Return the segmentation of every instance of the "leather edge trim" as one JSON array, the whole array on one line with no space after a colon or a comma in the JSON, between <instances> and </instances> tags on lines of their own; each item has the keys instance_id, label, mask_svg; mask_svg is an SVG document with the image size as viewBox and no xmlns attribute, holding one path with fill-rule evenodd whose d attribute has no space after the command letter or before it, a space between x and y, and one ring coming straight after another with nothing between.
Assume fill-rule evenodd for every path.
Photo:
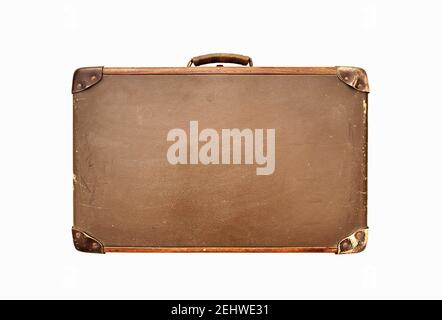
<instances>
[{"instance_id":1,"label":"leather edge trim","mask_svg":"<svg viewBox=\"0 0 442 320\"><path fill-rule=\"evenodd\" d=\"M74 227L72 227L72 233L74 245L77 250L82 252L93 253L100 253L104 254L105 253L104 246L101 241L85 232L77 229Z\"/></svg>"},{"instance_id":2,"label":"leather edge trim","mask_svg":"<svg viewBox=\"0 0 442 320\"><path fill-rule=\"evenodd\" d=\"M177 75L189 74L196 75L224 74L233 75L295 75L325 75L336 76L337 72L336 67L212 67L199 66L201 67L190 68L184 67L133 67L129 68L125 67L106 67L102 70L104 75L166 75L170 74Z\"/></svg>"},{"instance_id":3,"label":"leather edge trim","mask_svg":"<svg viewBox=\"0 0 442 320\"><path fill-rule=\"evenodd\" d=\"M368 240L368 228L363 228L365 229L360 229L356 231L350 235L339 242L337 246L337 254L349 254L362 252L366 248Z\"/></svg>"},{"instance_id":4,"label":"leather edge trim","mask_svg":"<svg viewBox=\"0 0 442 320\"><path fill-rule=\"evenodd\" d=\"M88 67L80 68L75 71L73 76L72 89L73 94L83 91L93 86L102 80L103 76L103 71L104 67L102 66L100 67Z\"/></svg>"},{"instance_id":5,"label":"leather edge trim","mask_svg":"<svg viewBox=\"0 0 442 320\"><path fill-rule=\"evenodd\" d=\"M106 252L144 253L305 253L309 252L316 253L336 253L336 247L134 247L112 246L108 246L104 248Z\"/></svg>"},{"instance_id":6,"label":"leather edge trim","mask_svg":"<svg viewBox=\"0 0 442 320\"><path fill-rule=\"evenodd\" d=\"M356 67L339 66L336 67L337 71L337 75L339 79L356 90L363 92L369 93L369 87L367 74L364 69Z\"/></svg>"}]
</instances>

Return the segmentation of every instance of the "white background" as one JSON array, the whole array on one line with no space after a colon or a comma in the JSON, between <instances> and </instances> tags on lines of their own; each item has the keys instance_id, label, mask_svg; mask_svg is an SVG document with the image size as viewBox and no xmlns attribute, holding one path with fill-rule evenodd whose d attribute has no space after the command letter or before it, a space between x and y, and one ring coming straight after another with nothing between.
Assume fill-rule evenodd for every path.
<instances>
[{"instance_id":1,"label":"white background","mask_svg":"<svg viewBox=\"0 0 442 320\"><path fill-rule=\"evenodd\" d=\"M442 60L441 39L442 23L440 1L304 1L201 1L2 1L0 8L0 170L0 298L43 298L254 299L335 298L442 298L441 211L441 70ZM330 254L117 254L95 255L77 252L73 247L70 229L72 225L72 101L70 90L73 71L78 67L99 65L112 66L185 66L190 57L211 52L234 52L252 56L256 66L322 66L351 65L363 67L368 72L371 90L369 97L369 214L370 238L366 251L358 255L338 256Z\"/></svg>"}]
</instances>

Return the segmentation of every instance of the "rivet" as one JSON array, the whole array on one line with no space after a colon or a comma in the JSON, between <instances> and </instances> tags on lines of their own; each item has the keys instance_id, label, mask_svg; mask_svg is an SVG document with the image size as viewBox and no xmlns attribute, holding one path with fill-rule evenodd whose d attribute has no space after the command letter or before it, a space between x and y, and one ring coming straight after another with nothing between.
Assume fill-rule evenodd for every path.
<instances>
[{"instance_id":1,"label":"rivet","mask_svg":"<svg viewBox=\"0 0 442 320\"><path fill-rule=\"evenodd\" d=\"M99 247L98 246L98 244L94 242L93 244L92 242L92 247L95 248Z\"/></svg>"},{"instance_id":2,"label":"rivet","mask_svg":"<svg viewBox=\"0 0 442 320\"><path fill-rule=\"evenodd\" d=\"M80 88L78 89L82 88L82 84L80 83L78 83L77 86L77 88Z\"/></svg>"},{"instance_id":3,"label":"rivet","mask_svg":"<svg viewBox=\"0 0 442 320\"><path fill-rule=\"evenodd\" d=\"M346 240L341 243L341 248L344 252L345 251L349 250L352 246L351 247L351 242L348 240Z\"/></svg>"},{"instance_id":4,"label":"rivet","mask_svg":"<svg viewBox=\"0 0 442 320\"><path fill-rule=\"evenodd\" d=\"M81 235L78 231L75 236L76 236L77 240L78 239L82 236Z\"/></svg>"},{"instance_id":5,"label":"rivet","mask_svg":"<svg viewBox=\"0 0 442 320\"><path fill-rule=\"evenodd\" d=\"M357 240L362 242L363 240L364 242L365 237L365 233L362 231L358 231L355 235L355 237Z\"/></svg>"},{"instance_id":6,"label":"rivet","mask_svg":"<svg viewBox=\"0 0 442 320\"><path fill-rule=\"evenodd\" d=\"M347 77L348 76L344 77L344 80L348 81L350 79Z\"/></svg>"},{"instance_id":7,"label":"rivet","mask_svg":"<svg viewBox=\"0 0 442 320\"><path fill-rule=\"evenodd\" d=\"M94 74L93 77L92 75L90 79L93 81L94 81L96 80L96 76Z\"/></svg>"},{"instance_id":8,"label":"rivet","mask_svg":"<svg viewBox=\"0 0 442 320\"><path fill-rule=\"evenodd\" d=\"M358 88L362 88L360 87L363 85L359 84L357 86Z\"/></svg>"}]
</instances>

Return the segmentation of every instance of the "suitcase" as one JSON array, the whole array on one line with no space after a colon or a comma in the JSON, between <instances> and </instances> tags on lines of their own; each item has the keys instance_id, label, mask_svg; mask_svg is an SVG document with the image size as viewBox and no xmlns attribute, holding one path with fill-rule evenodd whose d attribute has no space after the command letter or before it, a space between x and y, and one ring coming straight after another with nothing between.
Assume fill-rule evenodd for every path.
<instances>
[{"instance_id":1,"label":"suitcase","mask_svg":"<svg viewBox=\"0 0 442 320\"><path fill-rule=\"evenodd\" d=\"M343 254L363 251L367 243L367 98L369 90L367 76L363 69L354 67L254 67L250 57L233 54L212 54L192 58L187 67L157 68L123 68L91 67L76 69L73 78L73 96L74 224L72 231L75 248L80 251L97 253L114 252L325 252Z\"/></svg>"}]
</instances>

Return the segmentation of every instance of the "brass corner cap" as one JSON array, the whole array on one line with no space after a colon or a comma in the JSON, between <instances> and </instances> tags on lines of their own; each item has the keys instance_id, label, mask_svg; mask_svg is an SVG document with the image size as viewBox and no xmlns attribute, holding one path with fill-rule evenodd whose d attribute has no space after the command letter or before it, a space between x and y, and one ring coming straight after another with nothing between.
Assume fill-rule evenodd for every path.
<instances>
[{"instance_id":1,"label":"brass corner cap","mask_svg":"<svg viewBox=\"0 0 442 320\"><path fill-rule=\"evenodd\" d=\"M366 247L368 239L368 228L360 229L356 231L349 236L340 241L337 246L337 254L343 254L358 253L363 251Z\"/></svg>"},{"instance_id":2,"label":"brass corner cap","mask_svg":"<svg viewBox=\"0 0 442 320\"><path fill-rule=\"evenodd\" d=\"M94 237L88 234L73 227L72 229L72 233L74 245L77 250L82 252L93 253L105 253L103 244L100 241Z\"/></svg>"},{"instance_id":3,"label":"brass corner cap","mask_svg":"<svg viewBox=\"0 0 442 320\"><path fill-rule=\"evenodd\" d=\"M85 90L89 88L98 83L102 79L103 75L103 67L86 67L84 68L80 68L75 71L73 76L72 89L72 94L77 93Z\"/></svg>"},{"instance_id":4,"label":"brass corner cap","mask_svg":"<svg viewBox=\"0 0 442 320\"><path fill-rule=\"evenodd\" d=\"M356 67L338 66L337 69L337 75L339 79L348 85L359 91L368 93L369 91L368 77L364 69Z\"/></svg>"}]
</instances>

